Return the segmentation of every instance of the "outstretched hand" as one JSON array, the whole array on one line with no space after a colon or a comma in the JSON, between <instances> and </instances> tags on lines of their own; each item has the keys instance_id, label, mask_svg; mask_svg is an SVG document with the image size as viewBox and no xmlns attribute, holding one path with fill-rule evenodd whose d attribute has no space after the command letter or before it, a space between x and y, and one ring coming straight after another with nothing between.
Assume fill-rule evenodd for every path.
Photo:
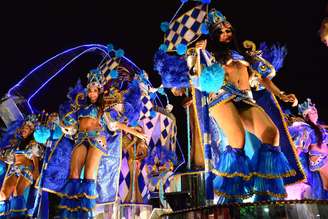
<instances>
[{"instance_id":1,"label":"outstretched hand","mask_svg":"<svg viewBox=\"0 0 328 219\"><path fill-rule=\"evenodd\" d=\"M292 107L296 107L298 105L298 101L297 97L293 94L281 94L280 97L281 100L285 102L289 102L292 103Z\"/></svg>"}]
</instances>

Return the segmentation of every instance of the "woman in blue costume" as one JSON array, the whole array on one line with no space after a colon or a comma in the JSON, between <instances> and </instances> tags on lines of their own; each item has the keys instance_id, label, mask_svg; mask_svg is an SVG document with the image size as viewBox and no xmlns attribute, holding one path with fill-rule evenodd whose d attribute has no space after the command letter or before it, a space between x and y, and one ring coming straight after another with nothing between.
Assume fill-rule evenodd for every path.
<instances>
[{"instance_id":1,"label":"woman in blue costume","mask_svg":"<svg viewBox=\"0 0 328 219\"><path fill-rule=\"evenodd\" d=\"M253 98L250 83L251 77L256 74L259 82L270 91L276 91L276 87L267 76L274 70L273 66L256 52L242 52L234 45L233 30L231 25L220 12L213 10L208 13L207 24L210 33L209 42L211 44L209 49L212 54L205 50L207 42L203 40L197 42L196 47L192 53L196 54L196 61L190 74L201 72L199 78L190 75L189 79L195 87L208 92L207 102L210 115L225 135L228 145L215 161L213 173L216 174L214 185L215 192L220 196L219 203L240 201L256 193L256 200L280 199L286 196L283 178L291 177L297 173L291 168L285 155L281 152L279 130L263 109L256 104ZM252 133L261 141L261 148L253 155L251 160L246 156L244 148L245 144L245 131ZM215 90L211 90L213 82L209 80L202 80L202 75L220 72L223 67L224 73L224 83ZM286 102L296 102L296 96L279 93L279 97ZM185 84L179 87L187 86L189 81L185 80ZM161 78L167 79L164 72Z\"/></svg>"},{"instance_id":2,"label":"woman in blue costume","mask_svg":"<svg viewBox=\"0 0 328 219\"><path fill-rule=\"evenodd\" d=\"M208 14L208 20L210 32L210 41L215 62L219 63L223 66L225 73L225 81L223 86L218 92L210 94L208 99L211 115L220 127L227 138L229 144L221 155L215 166L215 173L217 176L214 182L214 187L218 195L225 198L223 201L234 201L249 196L254 192L257 195L255 200L262 200L279 199L286 196L283 179L296 174L294 170L290 167L287 159L281 151L279 135L279 130L271 119L262 108L258 106L253 98L250 83L251 77L256 74L260 83L270 91L276 88L267 76L274 70L272 65L255 52L241 52L234 43L233 38L233 29L231 25L220 12L213 10ZM245 131L252 133L259 139L262 145L259 149L253 156L251 162L247 157L244 150L245 142ZM286 95L282 93L278 95L286 102L294 102L296 99L294 95ZM206 41L201 41L196 44L196 48L203 50L206 48ZM253 181L253 188L250 187L250 181Z\"/></svg>"},{"instance_id":3,"label":"woman in blue costume","mask_svg":"<svg viewBox=\"0 0 328 219\"><path fill-rule=\"evenodd\" d=\"M39 176L39 167L40 159L42 155L43 147L34 140L33 134L36 124L38 118L34 115L30 115L18 130L14 138L9 141L9 145L2 149L1 160L5 161L9 165L0 193L0 216L6 219L6 216L18 218L24 218L27 214L27 204L28 194L26 192Z\"/></svg>"},{"instance_id":4,"label":"woman in blue costume","mask_svg":"<svg viewBox=\"0 0 328 219\"><path fill-rule=\"evenodd\" d=\"M60 139L49 158L49 164L45 172L43 189L47 191L54 192L62 198L59 206L62 218L93 218L96 203L107 203L116 201L119 176L119 172L121 152L121 129L142 139L146 137L124 123L130 122L124 115L124 98L129 92L123 91L115 87L103 87L109 84L108 80L99 69L91 71L88 75L87 95L87 99L86 103L81 105L77 102L73 103L71 111L65 115L62 119L61 125L64 133L72 137L75 141L72 151L70 152L69 142ZM138 92L140 93L137 81L132 81L128 89L134 92L136 99L132 101L138 102ZM81 95L76 93L75 98L77 101ZM69 174L67 177L67 171L59 168L65 168L69 169ZM66 177L64 186L60 186L63 182L63 177ZM59 157L65 155L69 157ZM81 169L84 168L83 175ZM135 90L130 88L134 86ZM69 168L67 166L69 160Z\"/></svg>"},{"instance_id":5,"label":"woman in blue costume","mask_svg":"<svg viewBox=\"0 0 328 219\"><path fill-rule=\"evenodd\" d=\"M306 171L307 181L306 181L310 186L310 194L305 198L320 199L328 199L328 149L327 145L328 143L328 131L324 127L324 126L318 123L318 114L317 110L311 100L307 99L303 104L299 104L298 109L304 120L304 122L300 121L294 122L289 128L296 145L299 156L303 166Z\"/></svg>"}]
</instances>

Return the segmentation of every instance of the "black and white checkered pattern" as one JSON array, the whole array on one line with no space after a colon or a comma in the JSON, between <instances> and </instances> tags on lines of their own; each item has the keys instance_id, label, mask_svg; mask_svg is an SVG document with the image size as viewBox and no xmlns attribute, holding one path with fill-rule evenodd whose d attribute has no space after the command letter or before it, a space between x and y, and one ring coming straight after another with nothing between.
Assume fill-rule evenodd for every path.
<instances>
[{"instance_id":1,"label":"black and white checkered pattern","mask_svg":"<svg viewBox=\"0 0 328 219\"><path fill-rule=\"evenodd\" d=\"M169 30L165 38L164 42L168 47L168 51L174 51L176 46L181 43L187 45L191 43L197 39L201 34L201 24L203 23L207 13L207 5L202 4L195 7L182 15L178 18L171 22L169 26Z\"/></svg>"}]
</instances>

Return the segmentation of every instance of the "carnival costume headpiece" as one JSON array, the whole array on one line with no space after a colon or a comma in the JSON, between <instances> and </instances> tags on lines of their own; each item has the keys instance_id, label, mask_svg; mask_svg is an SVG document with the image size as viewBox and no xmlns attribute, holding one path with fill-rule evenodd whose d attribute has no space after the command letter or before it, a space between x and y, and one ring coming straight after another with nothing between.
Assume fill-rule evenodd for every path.
<instances>
[{"instance_id":1,"label":"carnival costume headpiece","mask_svg":"<svg viewBox=\"0 0 328 219\"><path fill-rule=\"evenodd\" d=\"M97 86L102 93L103 89L104 78L102 73L99 68L95 69L90 70L90 71L87 76L88 80L88 83L87 87L90 88L92 86Z\"/></svg>"},{"instance_id":2,"label":"carnival costume headpiece","mask_svg":"<svg viewBox=\"0 0 328 219\"><path fill-rule=\"evenodd\" d=\"M212 8L208 14L208 16L206 22L209 29L212 33L218 29L222 29L223 27L230 28L233 26L230 23L223 14L219 11L213 8L213 10Z\"/></svg>"},{"instance_id":3,"label":"carnival costume headpiece","mask_svg":"<svg viewBox=\"0 0 328 219\"><path fill-rule=\"evenodd\" d=\"M304 103L298 105L298 110L299 114L303 115L304 118L309 112L309 111L314 110L316 110L315 103L314 105L309 97Z\"/></svg>"},{"instance_id":4,"label":"carnival costume headpiece","mask_svg":"<svg viewBox=\"0 0 328 219\"><path fill-rule=\"evenodd\" d=\"M28 115L25 120L23 124L24 127L26 125L29 126L33 131L37 125L38 121L38 116L34 114L30 114L32 115Z\"/></svg>"}]
</instances>

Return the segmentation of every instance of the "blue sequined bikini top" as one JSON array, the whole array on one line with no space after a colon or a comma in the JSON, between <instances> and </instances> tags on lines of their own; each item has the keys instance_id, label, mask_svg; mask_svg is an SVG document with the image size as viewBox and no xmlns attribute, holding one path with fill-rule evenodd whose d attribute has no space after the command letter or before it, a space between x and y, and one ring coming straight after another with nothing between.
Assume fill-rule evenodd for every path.
<instances>
[{"instance_id":1,"label":"blue sequined bikini top","mask_svg":"<svg viewBox=\"0 0 328 219\"><path fill-rule=\"evenodd\" d=\"M85 107L81 107L77 112L77 119L84 118L91 118L99 120L99 122L102 127L106 127L106 123L103 116L98 116L99 109L96 105L92 104L89 105Z\"/></svg>"},{"instance_id":2,"label":"blue sequined bikini top","mask_svg":"<svg viewBox=\"0 0 328 219\"><path fill-rule=\"evenodd\" d=\"M93 119L98 119L98 107L93 104L91 104L87 106L79 109L77 113L77 118L79 119L84 117L95 118Z\"/></svg>"}]
</instances>

